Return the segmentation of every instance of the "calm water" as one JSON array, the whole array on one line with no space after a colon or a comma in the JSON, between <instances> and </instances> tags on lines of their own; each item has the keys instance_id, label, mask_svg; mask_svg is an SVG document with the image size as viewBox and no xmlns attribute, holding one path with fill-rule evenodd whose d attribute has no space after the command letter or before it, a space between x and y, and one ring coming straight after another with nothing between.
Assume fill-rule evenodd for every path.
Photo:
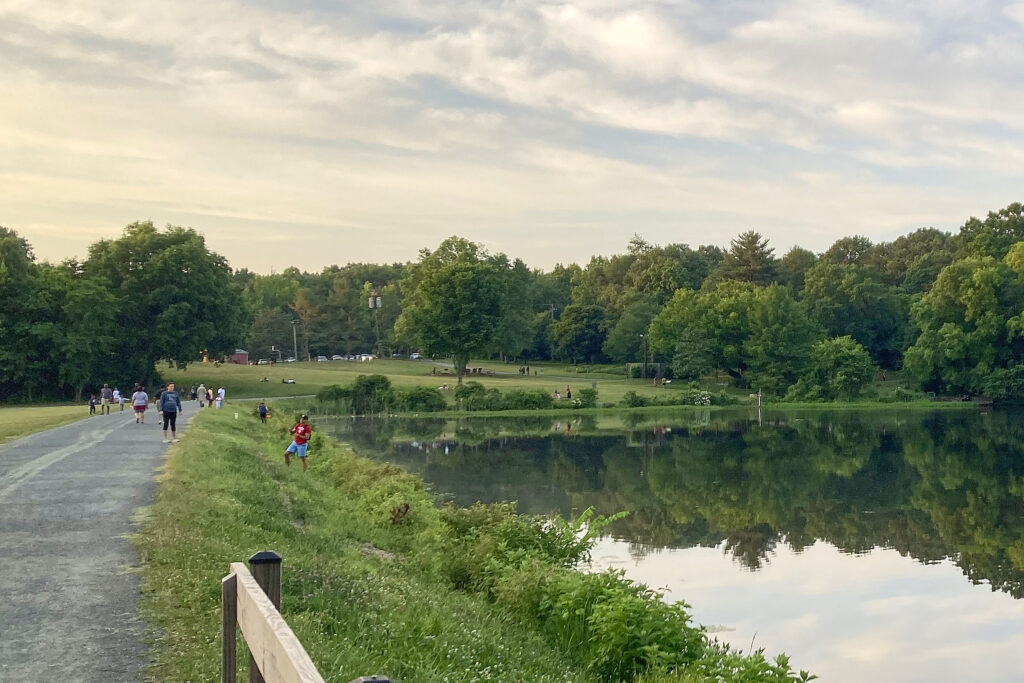
<instances>
[{"instance_id":1,"label":"calm water","mask_svg":"<svg viewBox=\"0 0 1024 683\"><path fill-rule=\"evenodd\" d=\"M709 412L573 420L492 418L389 420L345 420L323 424L366 455L402 465L460 504L517 499L521 512L572 514L593 505L601 513L630 512L595 549L594 565L621 567L630 577L667 590L669 599L689 602L696 619L736 646L788 652L797 668L809 668L827 681L1024 681L1024 468L1024 413L900 412L896 409L882 413Z\"/></svg>"}]
</instances>

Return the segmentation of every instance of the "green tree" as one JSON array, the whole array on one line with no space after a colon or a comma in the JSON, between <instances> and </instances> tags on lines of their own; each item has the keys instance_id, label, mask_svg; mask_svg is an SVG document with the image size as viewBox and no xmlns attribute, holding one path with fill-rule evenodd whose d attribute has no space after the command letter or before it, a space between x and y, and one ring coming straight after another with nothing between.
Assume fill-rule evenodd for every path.
<instances>
[{"instance_id":1,"label":"green tree","mask_svg":"<svg viewBox=\"0 0 1024 683\"><path fill-rule=\"evenodd\" d=\"M840 238L821 256L821 260L827 263L848 265L850 264L867 265L873 250L873 245L869 238L860 235Z\"/></svg>"},{"instance_id":2,"label":"green tree","mask_svg":"<svg viewBox=\"0 0 1024 683\"><path fill-rule=\"evenodd\" d=\"M0 397L10 398L22 395L27 386L30 358L40 355L40 350L35 347L30 330L32 318L30 300L36 287L37 269L29 243L11 230L0 227Z\"/></svg>"},{"instance_id":3,"label":"green tree","mask_svg":"<svg viewBox=\"0 0 1024 683\"><path fill-rule=\"evenodd\" d=\"M931 290L911 306L911 313L920 333L915 343L906 351L906 366L929 389L959 392L978 392L983 388L988 377L995 370L1008 367L1019 361L1024 353L1024 343L1020 321L1024 296L1024 282L1005 262L989 256L979 256L957 261L943 269Z\"/></svg>"},{"instance_id":4,"label":"green tree","mask_svg":"<svg viewBox=\"0 0 1024 683\"><path fill-rule=\"evenodd\" d=\"M837 264L822 262L807 272L802 300L812 318L825 328L830 337L850 335L867 349L878 363L885 367L897 367L900 361L907 315L907 305L905 299L896 289L884 284L876 271L868 267L855 264Z\"/></svg>"},{"instance_id":5,"label":"green tree","mask_svg":"<svg viewBox=\"0 0 1024 683\"><path fill-rule=\"evenodd\" d=\"M576 363L583 361L596 362L601 358L602 348L605 338L605 314L599 306L572 304L565 309L553 329L553 338L555 345L556 355L561 358Z\"/></svg>"},{"instance_id":6,"label":"green tree","mask_svg":"<svg viewBox=\"0 0 1024 683\"><path fill-rule=\"evenodd\" d=\"M783 256L779 264L779 279L780 283L789 287L796 293L801 292L804 287L805 275L816 263L818 259L814 252L795 246Z\"/></svg>"},{"instance_id":7,"label":"green tree","mask_svg":"<svg viewBox=\"0 0 1024 683\"><path fill-rule=\"evenodd\" d=\"M783 394L806 371L811 355L812 345L822 337L823 333L819 326L812 322L786 288L780 285L773 285L757 292L749 314L750 334L744 344L744 353L748 367L746 379L751 386L772 394Z\"/></svg>"},{"instance_id":8,"label":"green tree","mask_svg":"<svg viewBox=\"0 0 1024 683\"><path fill-rule=\"evenodd\" d=\"M660 310L660 306L654 301L645 298L641 298L628 305L616 324L609 332L602 348L604 354L614 361L622 363L637 361L642 353L641 334L646 334L651 322Z\"/></svg>"},{"instance_id":9,"label":"green tree","mask_svg":"<svg viewBox=\"0 0 1024 683\"><path fill-rule=\"evenodd\" d=\"M405 305L396 322L396 334L413 341L426 354L437 356L452 355L460 384L466 367L472 355L485 355L495 352L499 346L499 338L512 308L524 302L510 301L508 294L509 273L508 261L504 256L490 257L479 245L458 237L450 237L434 251L422 250L418 263L411 266L407 277L400 283Z\"/></svg>"},{"instance_id":10,"label":"green tree","mask_svg":"<svg viewBox=\"0 0 1024 683\"><path fill-rule=\"evenodd\" d=\"M155 363L163 360L183 367L190 361L198 360L203 350L213 357L232 351L244 337L247 318L240 291L231 279L231 269L223 257L206 249L204 238L192 229L170 227L160 232L150 222L129 224L120 239L99 241L91 246L82 270L86 277L109 282L121 305L118 310L116 351L122 380L148 381L155 378Z\"/></svg>"},{"instance_id":11,"label":"green tree","mask_svg":"<svg viewBox=\"0 0 1024 683\"><path fill-rule=\"evenodd\" d=\"M903 236L890 243L881 244L876 247L873 262L888 285L901 287L906 293L911 294L927 291L935 280L942 268L951 263L953 259L953 249L951 237L948 233L932 228L922 228Z\"/></svg>"},{"instance_id":12,"label":"green tree","mask_svg":"<svg viewBox=\"0 0 1024 683\"><path fill-rule=\"evenodd\" d=\"M959 234L953 238L957 257L962 258L972 256L990 256L997 259L1002 259L1012 245L1024 239L1024 205L1018 202L996 212L989 212L984 222L972 216L961 228Z\"/></svg>"},{"instance_id":13,"label":"green tree","mask_svg":"<svg viewBox=\"0 0 1024 683\"><path fill-rule=\"evenodd\" d=\"M875 368L866 349L849 336L821 340L815 344L811 351L809 372L795 385L790 393L789 398L800 400L835 400L839 398L853 398L859 395L873 379Z\"/></svg>"},{"instance_id":14,"label":"green tree","mask_svg":"<svg viewBox=\"0 0 1024 683\"><path fill-rule=\"evenodd\" d=\"M719 280L725 279L749 282L758 285L765 286L776 281L778 266L774 257L774 250L768 247L768 240L755 231L746 231L731 241L730 249L725 253L723 261L714 275Z\"/></svg>"}]
</instances>

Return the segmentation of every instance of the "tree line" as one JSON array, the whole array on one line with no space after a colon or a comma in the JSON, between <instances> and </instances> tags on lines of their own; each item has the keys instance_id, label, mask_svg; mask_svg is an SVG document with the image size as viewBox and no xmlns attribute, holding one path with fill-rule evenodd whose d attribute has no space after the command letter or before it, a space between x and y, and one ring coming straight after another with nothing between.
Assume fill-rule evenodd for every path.
<instances>
[{"instance_id":1,"label":"tree line","mask_svg":"<svg viewBox=\"0 0 1024 683\"><path fill-rule=\"evenodd\" d=\"M470 358L493 357L525 361L556 360L577 363L661 362L674 377L695 378L714 372L727 373L739 386L813 401L853 395L877 370L906 369L928 391L1014 397L1024 395L1024 207L1018 202L980 219L971 217L955 234L924 227L890 242L874 243L862 236L843 237L821 254L796 246L780 256L757 231L742 232L727 246L654 245L635 235L622 254L539 270L462 238L452 236L411 263L334 265L312 274L293 267L271 275L232 269L192 229L133 223L120 239L94 243L85 262L37 263L28 244L11 230L0 229L0 398L28 399L76 395L105 377L138 380L153 376L156 362L183 363L243 346L255 357L418 352L453 359L461 375Z\"/></svg>"}]
</instances>

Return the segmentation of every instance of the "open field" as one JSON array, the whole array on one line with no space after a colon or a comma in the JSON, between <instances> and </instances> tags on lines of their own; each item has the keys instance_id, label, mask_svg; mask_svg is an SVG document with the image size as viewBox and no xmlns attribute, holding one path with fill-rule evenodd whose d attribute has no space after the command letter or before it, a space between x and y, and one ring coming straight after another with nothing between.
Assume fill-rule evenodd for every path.
<instances>
[{"instance_id":1,"label":"open field","mask_svg":"<svg viewBox=\"0 0 1024 683\"><path fill-rule=\"evenodd\" d=\"M437 387L447 384L453 387L457 380L450 368L438 361L422 360L376 360L367 362L352 361L310 362L257 366L193 363L185 370L159 368L162 378L177 383L180 391L200 382L217 387L226 386L228 400L235 398L263 398L296 396L313 394L330 385L351 383L358 375L381 374L388 376L393 384L401 386L419 385ZM491 374L467 376L466 380L476 380L487 386L502 389L544 390L553 394L556 390L564 392L567 385L576 392L596 382L601 402L621 401L624 393L632 389L641 395L658 396L673 388L653 388L648 380L625 380L622 375L604 371L592 372L576 372L574 366L561 363L531 364L531 373L536 369L537 375L523 376L518 373L518 366L492 361L474 361L470 367L480 367ZM296 384L283 384L282 379L294 379ZM439 374L431 375L432 368ZM268 382L259 381L266 376Z\"/></svg>"},{"instance_id":2,"label":"open field","mask_svg":"<svg viewBox=\"0 0 1024 683\"><path fill-rule=\"evenodd\" d=\"M87 405L59 405L56 406L6 407L0 407L0 444L24 436L72 422L84 418L89 417Z\"/></svg>"}]
</instances>

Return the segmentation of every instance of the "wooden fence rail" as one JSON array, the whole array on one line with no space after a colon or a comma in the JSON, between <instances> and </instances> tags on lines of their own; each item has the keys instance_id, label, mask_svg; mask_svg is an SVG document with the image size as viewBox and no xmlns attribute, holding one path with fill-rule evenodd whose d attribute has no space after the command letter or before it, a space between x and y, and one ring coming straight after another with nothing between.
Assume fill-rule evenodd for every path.
<instances>
[{"instance_id":1,"label":"wooden fence rail","mask_svg":"<svg viewBox=\"0 0 1024 683\"><path fill-rule=\"evenodd\" d=\"M250 651L249 683L325 683L323 678L298 639L280 614L281 598L281 557L274 552L262 552L250 557L249 567L240 562L230 563L230 573L222 579L222 683L236 683L236 624L241 631ZM352 683L390 683L388 678L375 676L356 678Z\"/></svg>"}]
</instances>

